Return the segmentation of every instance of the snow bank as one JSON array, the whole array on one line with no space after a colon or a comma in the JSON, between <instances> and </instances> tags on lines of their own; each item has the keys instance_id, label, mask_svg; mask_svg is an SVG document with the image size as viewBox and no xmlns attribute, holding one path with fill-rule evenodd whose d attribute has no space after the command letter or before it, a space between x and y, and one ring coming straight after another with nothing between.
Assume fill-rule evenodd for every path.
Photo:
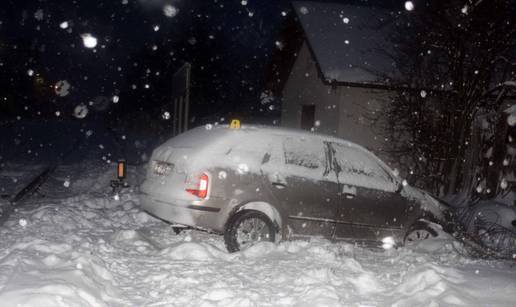
<instances>
[{"instance_id":1,"label":"snow bank","mask_svg":"<svg viewBox=\"0 0 516 307\"><path fill-rule=\"evenodd\" d=\"M63 183L56 179L52 197L34 201L14 212L0 230L0 306L15 306L225 306L411 306L449 305L512 306L516 304L516 272L510 263L467 259L457 253L449 241L433 241L430 249L423 246L412 249L381 251L364 249L343 243L335 244L323 239L283 242L279 244L264 242L242 252L231 254L226 253L222 236L187 229L177 236L170 225L149 216L140 210L135 195L130 191L120 194L118 201L94 184L110 177L101 172L102 168L89 167L82 184L61 189ZM66 167L71 179L83 168ZM88 181L91 188L85 189Z\"/></svg>"}]
</instances>

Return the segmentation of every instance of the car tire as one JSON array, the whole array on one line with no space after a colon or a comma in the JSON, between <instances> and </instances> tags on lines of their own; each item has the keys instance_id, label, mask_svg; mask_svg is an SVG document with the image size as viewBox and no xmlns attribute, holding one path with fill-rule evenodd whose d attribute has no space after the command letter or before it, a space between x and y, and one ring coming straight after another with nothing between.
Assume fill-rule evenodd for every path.
<instances>
[{"instance_id":1,"label":"car tire","mask_svg":"<svg viewBox=\"0 0 516 307\"><path fill-rule=\"evenodd\" d=\"M227 250L231 253L239 251L249 247L261 241L266 241L275 242L276 232L276 228L268 216L261 212L252 210L243 210L234 215L228 220L224 234L224 239ZM255 230L256 232L252 233L250 232L246 232L251 224L252 228L251 231ZM241 246L246 239L250 240L245 246Z\"/></svg>"},{"instance_id":2,"label":"car tire","mask_svg":"<svg viewBox=\"0 0 516 307\"><path fill-rule=\"evenodd\" d=\"M418 221L411 226L406 233L404 239L404 244L405 246L413 244L422 241L432 238L437 237L438 233L426 222Z\"/></svg>"}]
</instances>

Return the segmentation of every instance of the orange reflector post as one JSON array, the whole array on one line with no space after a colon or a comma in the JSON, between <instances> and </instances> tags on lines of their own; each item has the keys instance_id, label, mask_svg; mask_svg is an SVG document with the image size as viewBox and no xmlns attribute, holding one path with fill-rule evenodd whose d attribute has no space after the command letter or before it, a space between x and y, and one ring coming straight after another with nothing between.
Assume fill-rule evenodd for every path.
<instances>
[{"instance_id":1,"label":"orange reflector post","mask_svg":"<svg viewBox=\"0 0 516 307\"><path fill-rule=\"evenodd\" d=\"M117 176L120 180L125 178L126 176L126 161L124 160L119 160L117 166Z\"/></svg>"}]
</instances>

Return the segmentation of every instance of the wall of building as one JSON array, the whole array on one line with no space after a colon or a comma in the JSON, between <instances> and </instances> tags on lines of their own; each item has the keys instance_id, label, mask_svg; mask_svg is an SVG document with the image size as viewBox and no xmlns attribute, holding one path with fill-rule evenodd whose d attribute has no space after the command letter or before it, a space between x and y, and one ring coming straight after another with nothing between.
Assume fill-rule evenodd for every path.
<instances>
[{"instance_id":1,"label":"wall of building","mask_svg":"<svg viewBox=\"0 0 516 307\"><path fill-rule=\"evenodd\" d=\"M387 162L394 160L383 151L389 146L389 141L384 138L382 128L385 119L382 115L384 108L390 100L388 91L375 89L341 86L333 87L322 82L318 69L309 49L305 41L300 51L283 92L281 126L296 128L301 128L301 111L303 105L316 105L314 131L338 136L361 145L371 150Z\"/></svg>"},{"instance_id":2,"label":"wall of building","mask_svg":"<svg viewBox=\"0 0 516 307\"><path fill-rule=\"evenodd\" d=\"M282 126L296 128L301 128L301 111L303 105L315 105L315 119L318 125L314 124L314 129L322 133L332 134L336 134L338 130L338 110L339 106L336 99L336 95L329 86L324 85L319 76L317 67L305 42L301 48L298 55L282 94L282 115L281 120Z\"/></svg>"}]
</instances>

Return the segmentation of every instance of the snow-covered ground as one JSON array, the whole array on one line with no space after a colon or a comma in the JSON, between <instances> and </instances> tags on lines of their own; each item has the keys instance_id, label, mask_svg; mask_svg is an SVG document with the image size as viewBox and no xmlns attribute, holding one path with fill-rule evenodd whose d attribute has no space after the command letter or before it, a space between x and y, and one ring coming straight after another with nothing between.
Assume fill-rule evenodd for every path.
<instances>
[{"instance_id":1,"label":"snow-covered ground","mask_svg":"<svg viewBox=\"0 0 516 307\"><path fill-rule=\"evenodd\" d=\"M169 224L151 217L139 209L136 191L129 190L115 197L109 193L109 182L114 176L112 168L104 162L62 165L42 188L44 198L36 197L27 201L13 213L0 230L0 306L288 306L516 306L516 268L513 263L470 259L459 254L446 239L436 240L418 248L383 251L365 249L342 243L331 243L325 240L283 242L278 245L263 243L243 252L228 255L221 236L188 229L177 236ZM131 182L136 183L137 171L131 168Z\"/></svg>"}]
</instances>

